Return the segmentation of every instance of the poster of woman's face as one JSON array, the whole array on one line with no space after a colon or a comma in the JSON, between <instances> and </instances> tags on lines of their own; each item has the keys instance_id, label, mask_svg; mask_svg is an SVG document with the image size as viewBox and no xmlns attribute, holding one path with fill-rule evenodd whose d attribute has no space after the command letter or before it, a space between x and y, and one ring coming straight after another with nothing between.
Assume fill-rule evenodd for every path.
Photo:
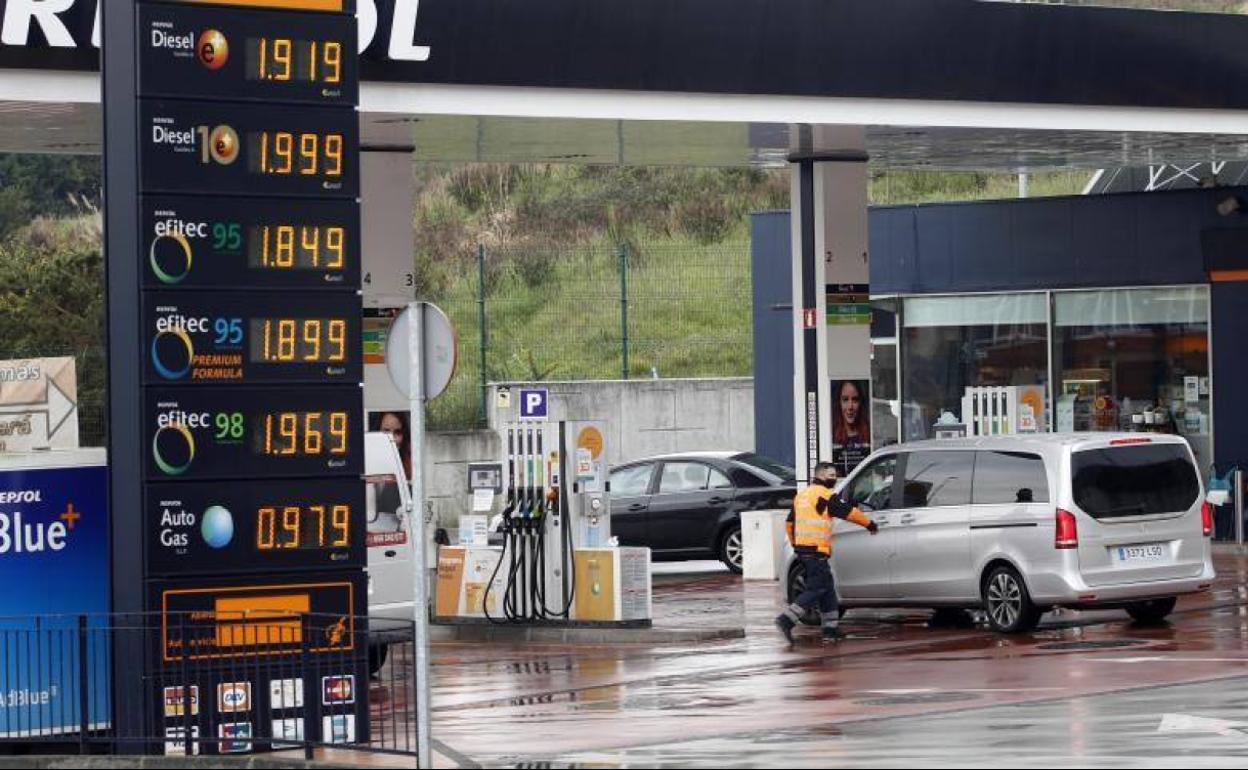
<instances>
[{"instance_id":1,"label":"poster of woman's face","mask_svg":"<svg viewBox=\"0 0 1248 770\"><path fill-rule=\"evenodd\" d=\"M831 390L833 401L833 459L842 474L847 473L863 460L871 452L870 409L869 385L867 380L833 380Z\"/></svg>"},{"instance_id":2,"label":"poster of woman's face","mask_svg":"<svg viewBox=\"0 0 1248 770\"><path fill-rule=\"evenodd\" d=\"M379 431L388 434L398 447L405 471L410 479L411 467L411 443L409 430L410 420L410 414L405 411L375 411L368 414L369 431L375 432Z\"/></svg>"}]
</instances>

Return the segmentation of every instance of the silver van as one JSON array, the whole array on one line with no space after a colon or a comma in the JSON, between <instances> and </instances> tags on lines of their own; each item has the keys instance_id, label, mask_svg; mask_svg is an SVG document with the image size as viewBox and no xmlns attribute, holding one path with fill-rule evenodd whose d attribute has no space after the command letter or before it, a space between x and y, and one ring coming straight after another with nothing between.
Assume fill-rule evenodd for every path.
<instances>
[{"instance_id":1,"label":"silver van","mask_svg":"<svg viewBox=\"0 0 1248 770\"><path fill-rule=\"evenodd\" d=\"M936 609L983 609L992 628L1008 634L1033 629L1044 612L1052 608L1124 608L1137 622L1160 623L1173 609L1179 595L1207 590L1215 579L1211 556L1212 513L1189 445L1180 437L1155 434L1080 433L937 440L891 446L872 454L837 487L843 497L869 514L881 527L876 537L847 522L837 521L832 566L842 607L920 607ZM790 599L800 591L803 575L791 551L786 583Z\"/></svg>"}]
</instances>

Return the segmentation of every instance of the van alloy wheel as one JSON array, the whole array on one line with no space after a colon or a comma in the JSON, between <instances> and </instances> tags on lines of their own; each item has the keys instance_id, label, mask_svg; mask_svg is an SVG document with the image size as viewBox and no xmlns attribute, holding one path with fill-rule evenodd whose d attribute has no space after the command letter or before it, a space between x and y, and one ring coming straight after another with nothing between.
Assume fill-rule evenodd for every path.
<instances>
[{"instance_id":1,"label":"van alloy wheel","mask_svg":"<svg viewBox=\"0 0 1248 770\"><path fill-rule=\"evenodd\" d=\"M1018 633L1032 630L1038 625L1042 612L1032 602L1022 579L1015 570L1007 566L999 566L991 572L984 586L984 603L989 623L993 629L1001 633Z\"/></svg>"}]
</instances>

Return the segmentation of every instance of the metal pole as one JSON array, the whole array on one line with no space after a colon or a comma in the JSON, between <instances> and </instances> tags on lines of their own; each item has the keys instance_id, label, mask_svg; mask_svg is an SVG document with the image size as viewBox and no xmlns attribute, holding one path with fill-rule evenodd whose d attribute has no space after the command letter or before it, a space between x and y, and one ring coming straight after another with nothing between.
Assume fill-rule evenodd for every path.
<instances>
[{"instance_id":1,"label":"metal pole","mask_svg":"<svg viewBox=\"0 0 1248 770\"><path fill-rule=\"evenodd\" d=\"M409 357L411 369L410 408L412 427L412 463L411 496L413 509L407 517L409 537L413 551L413 612L416 660L415 681L417 715L417 768L431 768L430 730L429 643L427 586L424 467L425 463L425 382L423 340L425 302L414 302L409 305Z\"/></svg>"},{"instance_id":2,"label":"metal pole","mask_svg":"<svg viewBox=\"0 0 1248 770\"><path fill-rule=\"evenodd\" d=\"M629 335L628 312L628 257L626 244L621 244L618 255L620 275L621 334L622 338L622 379L629 380Z\"/></svg>"},{"instance_id":3,"label":"metal pole","mask_svg":"<svg viewBox=\"0 0 1248 770\"><path fill-rule=\"evenodd\" d=\"M485 260L485 248L483 244L478 245L478 277L479 281L478 296L478 315L480 356L479 381L480 385L479 426L483 427L487 424L488 406L487 347L488 341L486 307Z\"/></svg>"},{"instance_id":4,"label":"metal pole","mask_svg":"<svg viewBox=\"0 0 1248 770\"><path fill-rule=\"evenodd\" d=\"M1244 500L1243 475L1243 471L1237 467L1233 472L1234 484L1235 537L1237 545L1243 546L1245 541Z\"/></svg>"}]
</instances>

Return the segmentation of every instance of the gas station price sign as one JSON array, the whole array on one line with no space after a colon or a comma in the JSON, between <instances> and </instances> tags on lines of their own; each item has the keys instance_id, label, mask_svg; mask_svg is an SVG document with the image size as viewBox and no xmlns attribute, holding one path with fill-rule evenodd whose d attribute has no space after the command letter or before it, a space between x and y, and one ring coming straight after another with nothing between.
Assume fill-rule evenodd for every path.
<instances>
[{"instance_id":1,"label":"gas station price sign","mask_svg":"<svg viewBox=\"0 0 1248 770\"><path fill-rule=\"evenodd\" d=\"M360 477L363 469L363 415L359 385L353 386L288 389L234 388L147 388L144 421L147 440L145 471L148 481L187 479L264 479L290 477L347 476Z\"/></svg>"},{"instance_id":2,"label":"gas station price sign","mask_svg":"<svg viewBox=\"0 0 1248 770\"><path fill-rule=\"evenodd\" d=\"M149 484L145 502L149 567L155 575L169 576L230 573L261 566L264 571L340 567L365 558L366 517L364 488L356 479L320 479L227 485L205 482Z\"/></svg>"},{"instance_id":3,"label":"gas station price sign","mask_svg":"<svg viewBox=\"0 0 1248 770\"><path fill-rule=\"evenodd\" d=\"M297 382L324 383L358 383L362 379L360 302L354 293L315 294L292 298L268 293L253 296L188 294L176 292L148 292L145 297L144 322L150 338L145 347L145 381L157 384Z\"/></svg>"},{"instance_id":4,"label":"gas station price sign","mask_svg":"<svg viewBox=\"0 0 1248 770\"><path fill-rule=\"evenodd\" d=\"M169 196L145 196L142 201L143 271L145 289L276 289L299 288L332 289L355 288L360 282L360 221L358 203L345 200L286 200L270 198L232 198Z\"/></svg>"},{"instance_id":5,"label":"gas station price sign","mask_svg":"<svg viewBox=\"0 0 1248 770\"><path fill-rule=\"evenodd\" d=\"M356 198L359 194L359 126L355 112L343 109L268 105L234 105L218 102L147 100L141 102L140 180L144 192L186 192L203 194L278 195Z\"/></svg>"},{"instance_id":6,"label":"gas station price sign","mask_svg":"<svg viewBox=\"0 0 1248 770\"><path fill-rule=\"evenodd\" d=\"M354 105L358 100L358 45L354 19L343 14L185 7L174 5L143 4L139 9L140 49L140 96L180 97L188 93L207 94L229 100L272 100L318 104Z\"/></svg>"}]
</instances>

